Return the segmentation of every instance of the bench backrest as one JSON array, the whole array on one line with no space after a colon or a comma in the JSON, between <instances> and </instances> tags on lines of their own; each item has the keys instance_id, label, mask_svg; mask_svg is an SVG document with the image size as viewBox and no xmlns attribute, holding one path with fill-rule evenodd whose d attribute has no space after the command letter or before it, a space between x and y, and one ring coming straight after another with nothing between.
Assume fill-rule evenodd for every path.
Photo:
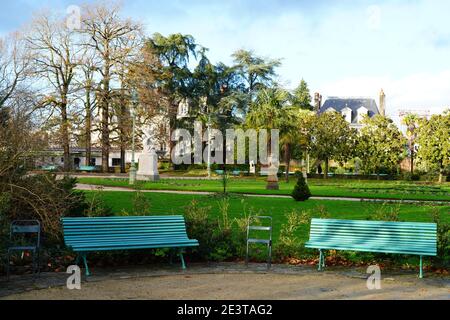
<instances>
[{"instance_id":1,"label":"bench backrest","mask_svg":"<svg viewBox=\"0 0 450 320\"><path fill-rule=\"evenodd\" d=\"M95 171L96 169L96 167L94 166L79 166L79 170L84 171Z\"/></svg>"},{"instance_id":2,"label":"bench backrest","mask_svg":"<svg viewBox=\"0 0 450 320\"><path fill-rule=\"evenodd\" d=\"M169 238L188 239L187 235L185 221L183 216L130 216L126 217L107 217L61 218L62 222L65 242L69 245L71 241L76 241L82 239L90 239L94 241L97 239L129 239L130 237L137 238L141 237L150 238Z\"/></svg>"},{"instance_id":3,"label":"bench backrest","mask_svg":"<svg viewBox=\"0 0 450 320\"><path fill-rule=\"evenodd\" d=\"M310 243L324 243L324 248L348 250L370 251L375 252L395 253L412 254L434 256L437 254L437 225L433 223L401 222L372 221L358 220L317 219L312 219L310 233Z\"/></svg>"}]
</instances>

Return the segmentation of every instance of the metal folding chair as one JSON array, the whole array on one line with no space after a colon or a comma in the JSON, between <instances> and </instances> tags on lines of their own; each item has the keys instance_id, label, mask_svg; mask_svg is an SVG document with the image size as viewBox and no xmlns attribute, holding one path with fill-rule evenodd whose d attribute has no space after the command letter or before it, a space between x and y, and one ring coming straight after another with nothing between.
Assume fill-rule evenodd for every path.
<instances>
[{"instance_id":1,"label":"metal folding chair","mask_svg":"<svg viewBox=\"0 0 450 320\"><path fill-rule=\"evenodd\" d=\"M249 248L251 243L262 244L266 245L268 252L267 263L267 267L269 270L271 266L272 244L272 217L268 216L254 216L249 218L247 229L247 239L246 262L246 266L248 266L249 258ZM267 231L269 234L269 239L250 238L252 229L254 231ZM257 221L267 221L271 224L267 225L252 225L252 223Z\"/></svg>"},{"instance_id":2,"label":"metal folding chair","mask_svg":"<svg viewBox=\"0 0 450 320\"><path fill-rule=\"evenodd\" d=\"M10 230L10 241L9 246L7 252L7 278L9 281L10 271L10 262L11 254L16 251L20 251L25 252L27 251L32 252L33 258L33 274L40 274L40 267L39 258L41 235L41 228L39 220L16 220L11 223ZM34 241L31 240L33 234L36 234ZM17 241L20 240L20 243Z\"/></svg>"}]
</instances>

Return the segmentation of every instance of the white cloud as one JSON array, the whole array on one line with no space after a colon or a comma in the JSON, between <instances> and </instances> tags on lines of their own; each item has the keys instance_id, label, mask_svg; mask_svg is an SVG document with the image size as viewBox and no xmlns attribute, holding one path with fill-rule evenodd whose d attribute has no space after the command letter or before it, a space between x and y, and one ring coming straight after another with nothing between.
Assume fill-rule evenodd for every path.
<instances>
[{"instance_id":1,"label":"white cloud","mask_svg":"<svg viewBox=\"0 0 450 320\"><path fill-rule=\"evenodd\" d=\"M372 5L367 8L367 25L370 30L376 31L380 29L381 23L381 10L380 6L376 5Z\"/></svg>"}]
</instances>

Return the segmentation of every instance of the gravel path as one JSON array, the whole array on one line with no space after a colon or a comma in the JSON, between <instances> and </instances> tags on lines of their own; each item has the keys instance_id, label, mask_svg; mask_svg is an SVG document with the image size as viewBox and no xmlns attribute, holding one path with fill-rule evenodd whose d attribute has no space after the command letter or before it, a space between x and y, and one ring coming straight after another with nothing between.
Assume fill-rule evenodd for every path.
<instances>
[{"instance_id":1,"label":"gravel path","mask_svg":"<svg viewBox=\"0 0 450 320\"><path fill-rule=\"evenodd\" d=\"M366 275L362 269L337 269L318 272L312 267L274 266L270 272L265 271L263 265L252 266L248 269L241 265L232 264L212 265L214 266L193 265L186 272L181 272L177 269L162 269L158 270L138 269L117 270L109 272L96 271L97 275L82 283L81 290L68 290L64 285L66 274L59 274L59 284L53 283L53 287L39 290L27 288L32 291L8 294L0 290L1 299L120 299L174 299L178 300L189 299L223 300L232 299L253 299L257 300L272 299L433 299L450 300L450 278L441 278L430 275L423 279L418 279L415 272L401 271L397 273L382 274L381 290L368 290L366 284Z\"/></svg>"}]
</instances>

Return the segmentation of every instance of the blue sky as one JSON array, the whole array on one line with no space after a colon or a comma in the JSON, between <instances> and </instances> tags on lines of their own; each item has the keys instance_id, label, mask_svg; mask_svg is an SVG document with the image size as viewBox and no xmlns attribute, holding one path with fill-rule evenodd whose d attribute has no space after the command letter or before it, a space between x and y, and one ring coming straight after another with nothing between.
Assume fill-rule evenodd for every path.
<instances>
[{"instance_id":1,"label":"blue sky","mask_svg":"<svg viewBox=\"0 0 450 320\"><path fill-rule=\"evenodd\" d=\"M382 87L386 93L388 113L394 117L400 109L429 110L437 113L450 105L450 18L450 0L426 0L371 1L357 0L330 1L320 0L312 1L292 0L184 0L168 0L164 1L148 0L123 0L124 14L144 23L148 34L159 32L165 34L180 32L193 35L198 42L209 49L209 55L213 62L231 63L230 54L238 48L252 49L259 55L274 58L282 58L283 66L279 71L280 82L289 88L295 87L302 77L308 82L312 91L319 91L324 96L344 95L376 97ZM64 11L69 5L82 3L82 1L30 0L1 1L0 22L0 33L5 34L18 28L30 18L33 11L45 8L53 8Z\"/></svg>"}]
</instances>

